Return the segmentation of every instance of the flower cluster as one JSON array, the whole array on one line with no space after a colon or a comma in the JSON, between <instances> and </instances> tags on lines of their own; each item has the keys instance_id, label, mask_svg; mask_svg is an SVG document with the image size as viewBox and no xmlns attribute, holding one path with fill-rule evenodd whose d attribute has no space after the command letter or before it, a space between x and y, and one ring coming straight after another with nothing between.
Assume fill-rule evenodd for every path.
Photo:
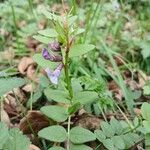
<instances>
[{"instance_id":1,"label":"flower cluster","mask_svg":"<svg viewBox=\"0 0 150 150\"><path fill-rule=\"evenodd\" d=\"M45 70L47 74L47 75L52 83L54 84L58 84L58 79L61 73L62 67L63 69L62 56L58 54L61 50L61 48L59 42L55 41L54 41L50 43L49 42L48 48L53 52L57 52L55 53L51 53L47 50L49 49L44 48L42 52L42 57L43 55L44 59L54 62L60 62L57 67L56 67L54 71L49 68L46 68Z\"/></svg>"}]
</instances>

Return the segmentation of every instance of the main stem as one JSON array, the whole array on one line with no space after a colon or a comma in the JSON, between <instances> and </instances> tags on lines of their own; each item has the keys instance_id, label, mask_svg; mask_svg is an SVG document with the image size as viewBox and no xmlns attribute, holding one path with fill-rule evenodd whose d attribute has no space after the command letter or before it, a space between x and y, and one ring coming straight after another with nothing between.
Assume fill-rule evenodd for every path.
<instances>
[{"instance_id":1,"label":"main stem","mask_svg":"<svg viewBox=\"0 0 150 150\"><path fill-rule=\"evenodd\" d=\"M68 65L69 53L69 49L66 49L65 62L65 67L64 65L65 70L65 74L66 78L67 89L69 93L70 97L70 101L72 104L73 92L71 82L71 80L69 76L69 69ZM68 131L67 146L67 150L70 150L70 129L71 115L68 117Z\"/></svg>"},{"instance_id":2,"label":"main stem","mask_svg":"<svg viewBox=\"0 0 150 150\"><path fill-rule=\"evenodd\" d=\"M69 93L70 99L70 103L72 103L73 96L73 92L71 83L71 79L69 75L69 64L68 66L69 62L69 56L70 46L68 32L68 28L66 28L66 36L67 42L65 54L65 62L64 66L65 74L66 79L67 89ZM68 131L67 146L67 150L70 150L70 129L71 115L68 117L68 126L67 131L68 129L67 133Z\"/></svg>"},{"instance_id":3,"label":"main stem","mask_svg":"<svg viewBox=\"0 0 150 150\"><path fill-rule=\"evenodd\" d=\"M71 82L71 78L69 76L69 66L68 68L69 61L69 57L70 45L68 32L68 28L67 26L65 32L66 30L66 38L67 42L65 54L65 65L64 66L66 79L67 89L69 93L71 101L72 103L73 93Z\"/></svg>"},{"instance_id":4,"label":"main stem","mask_svg":"<svg viewBox=\"0 0 150 150\"><path fill-rule=\"evenodd\" d=\"M68 124L67 131L68 135L67 142L67 150L70 150L70 128L71 118L71 114L68 118Z\"/></svg>"}]
</instances>

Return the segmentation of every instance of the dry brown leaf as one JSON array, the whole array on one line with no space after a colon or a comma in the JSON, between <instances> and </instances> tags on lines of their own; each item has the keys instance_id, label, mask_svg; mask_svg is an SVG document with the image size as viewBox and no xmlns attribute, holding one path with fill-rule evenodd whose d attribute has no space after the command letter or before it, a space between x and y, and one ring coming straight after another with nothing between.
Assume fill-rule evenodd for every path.
<instances>
[{"instance_id":1,"label":"dry brown leaf","mask_svg":"<svg viewBox=\"0 0 150 150\"><path fill-rule=\"evenodd\" d=\"M40 148L32 144L30 145L28 150L40 150Z\"/></svg>"},{"instance_id":2,"label":"dry brown leaf","mask_svg":"<svg viewBox=\"0 0 150 150\"><path fill-rule=\"evenodd\" d=\"M18 66L18 69L21 74L25 75L28 68L31 64L34 64L34 62L32 58L28 57L23 57L20 62Z\"/></svg>"},{"instance_id":3,"label":"dry brown leaf","mask_svg":"<svg viewBox=\"0 0 150 150\"><path fill-rule=\"evenodd\" d=\"M43 46L44 45L40 44L34 49L36 52L41 52L43 48Z\"/></svg>"},{"instance_id":4,"label":"dry brown leaf","mask_svg":"<svg viewBox=\"0 0 150 150\"><path fill-rule=\"evenodd\" d=\"M40 43L36 40L32 38L29 37L26 42L27 47L30 49L32 49L32 51L35 51L37 47Z\"/></svg>"},{"instance_id":5,"label":"dry brown leaf","mask_svg":"<svg viewBox=\"0 0 150 150\"><path fill-rule=\"evenodd\" d=\"M27 70L27 77L32 80L36 82L40 81L39 80L39 79L35 73L36 71L35 65L33 64L29 66Z\"/></svg>"},{"instance_id":6,"label":"dry brown leaf","mask_svg":"<svg viewBox=\"0 0 150 150\"><path fill-rule=\"evenodd\" d=\"M134 80L133 80L130 78L128 78L125 82L127 83L125 84L129 86L131 90L138 90L139 88L138 87L138 83Z\"/></svg>"},{"instance_id":7,"label":"dry brown leaf","mask_svg":"<svg viewBox=\"0 0 150 150\"><path fill-rule=\"evenodd\" d=\"M124 78L131 78L132 76L131 72L128 70L126 70L123 72Z\"/></svg>"},{"instance_id":8,"label":"dry brown leaf","mask_svg":"<svg viewBox=\"0 0 150 150\"><path fill-rule=\"evenodd\" d=\"M5 36L5 37L9 35L9 32L4 29L5 28L0 28L0 34L1 36Z\"/></svg>"},{"instance_id":9,"label":"dry brown leaf","mask_svg":"<svg viewBox=\"0 0 150 150\"><path fill-rule=\"evenodd\" d=\"M4 103L4 108L11 118L12 117L13 117L18 115L18 113L16 109L17 108L12 105L7 103Z\"/></svg>"},{"instance_id":10,"label":"dry brown leaf","mask_svg":"<svg viewBox=\"0 0 150 150\"><path fill-rule=\"evenodd\" d=\"M64 15L64 10L67 11L69 11L69 7L67 3L64 3L63 8L62 10L62 5L60 4L53 4L52 8L51 8L53 12L58 12L62 15Z\"/></svg>"},{"instance_id":11,"label":"dry brown leaf","mask_svg":"<svg viewBox=\"0 0 150 150\"><path fill-rule=\"evenodd\" d=\"M141 109L137 108L134 108L134 111L136 115L141 115L142 114Z\"/></svg>"},{"instance_id":12,"label":"dry brown leaf","mask_svg":"<svg viewBox=\"0 0 150 150\"><path fill-rule=\"evenodd\" d=\"M11 125L10 120L10 119L6 111L2 108L1 109L1 113L0 111L1 117L0 115L1 121L2 122L3 122L9 127L10 127L10 123Z\"/></svg>"},{"instance_id":13,"label":"dry brown leaf","mask_svg":"<svg viewBox=\"0 0 150 150\"><path fill-rule=\"evenodd\" d=\"M22 87L22 89L23 91L28 92L33 92L34 90L34 86L33 88L32 84L28 84Z\"/></svg>"},{"instance_id":14,"label":"dry brown leaf","mask_svg":"<svg viewBox=\"0 0 150 150\"><path fill-rule=\"evenodd\" d=\"M46 27L47 21L45 20L40 20L40 22L38 23L38 27L41 31L42 30Z\"/></svg>"},{"instance_id":15,"label":"dry brown leaf","mask_svg":"<svg viewBox=\"0 0 150 150\"><path fill-rule=\"evenodd\" d=\"M35 74L36 70L35 65L34 66L33 64L29 66L27 70L27 77L32 80L37 81Z\"/></svg>"},{"instance_id":16,"label":"dry brown leaf","mask_svg":"<svg viewBox=\"0 0 150 150\"><path fill-rule=\"evenodd\" d=\"M109 82L108 87L110 91L117 91L115 90L119 88L115 81L114 82L113 80Z\"/></svg>"},{"instance_id":17,"label":"dry brown leaf","mask_svg":"<svg viewBox=\"0 0 150 150\"><path fill-rule=\"evenodd\" d=\"M123 94L121 90L118 86L115 81L112 81L108 83L108 86L109 90L113 92L116 99L118 100L122 100L123 96Z\"/></svg>"},{"instance_id":18,"label":"dry brown leaf","mask_svg":"<svg viewBox=\"0 0 150 150\"><path fill-rule=\"evenodd\" d=\"M146 82L150 80L150 76L148 76L144 73L141 71L139 71L138 74L139 88L143 88Z\"/></svg>"},{"instance_id":19,"label":"dry brown leaf","mask_svg":"<svg viewBox=\"0 0 150 150\"><path fill-rule=\"evenodd\" d=\"M0 52L0 60L1 62L5 60L6 60L10 62L14 57L14 52L12 48L10 47L9 49L2 52Z\"/></svg>"},{"instance_id":20,"label":"dry brown leaf","mask_svg":"<svg viewBox=\"0 0 150 150\"><path fill-rule=\"evenodd\" d=\"M123 97L123 94L121 90L119 88L118 90L115 94L115 97L116 99L121 101Z\"/></svg>"},{"instance_id":21,"label":"dry brown leaf","mask_svg":"<svg viewBox=\"0 0 150 150\"><path fill-rule=\"evenodd\" d=\"M23 133L26 134L31 134L32 132L30 127L32 127L32 128L34 131L36 133L43 128L47 127L48 125L49 127L50 121L39 111L29 111L27 115L21 120L19 125L20 131L21 129ZM29 124L30 122L30 126Z\"/></svg>"},{"instance_id":22,"label":"dry brown leaf","mask_svg":"<svg viewBox=\"0 0 150 150\"><path fill-rule=\"evenodd\" d=\"M16 97L18 99L20 103L22 103L26 102L27 98L25 94L20 88L17 88L12 91L14 92L11 91L4 95L5 99L5 102L10 103L10 101L12 105L16 107L17 106L16 101Z\"/></svg>"},{"instance_id":23,"label":"dry brown leaf","mask_svg":"<svg viewBox=\"0 0 150 150\"><path fill-rule=\"evenodd\" d=\"M11 92L10 92L4 95L5 100L4 101L4 102L11 105L15 107L17 106L16 100L13 93Z\"/></svg>"},{"instance_id":24,"label":"dry brown leaf","mask_svg":"<svg viewBox=\"0 0 150 150\"><path fill-rule=\"evenodd\" d=\"M14 88L14 93L12 94L16 94L14 95L18 98L19 102L23 103L27 101L27 98L25 94L20 88L16 88L15 90Z\"/></svg>"},{"instance_id":25,"label":"dry brown leaf","mask_svg":"<svg viewBox=\"0 0 150 150\"><path fill-rule=\"evenodd\" d=\"M17 25L18 25L19 28L21 28L25 26L26 26L27 22L24 20L20 21L19 21Z\"/></svg>"},{"instance_id":26,"label":"dry brown leaf","mask_svg":"<svg viewBox=\"0 0 150 150\"><path fill-rule=\"evenodd\" d=\"M27 98L22 90L18 88L19 89L14 89L14 94L12 91L4 95L4 107L5 111L9 114L10 117L18 116L20 113L21 111L22 113L22 104L26 102ZM17 97L17 101L16 99Z\"/></svg>"},{"instance_id":27,"label":"dry brown leaf","mask_svg":"<svg viewBox=\"0 0 150 150\"><path fill-rule=\"evenodd\" d=\"M117 65L118 66L120 66L124 64L124 63L121 57L117 56L114 57L114 58Z\"/></svg>"},{"instance_id":28,"label":"dry brown leaf","mask_svg":"<svg viewBox=\"0 0 150 150\"><path fill-rule=\"evenodd\" d=\"M112 67L108 66L107 69L113 76L116 76L116 73Z\"/></svg>"},{"instance_id":29,"label":"dry brown leaf","mask_svg":"<svg viewBox=\"0 0 150 150\"><path fill-rule=\"evenodd\" d=\"M77 126L81 126L81 127L89 129L90 130L97 129L101 128L100 127L101 118L100 120L98 117L88 114L84 114L78 118L75 122L75 123Z\"/></svg>"},{"instance_id":30,"label":"dry brown leaf","mask_svg":"<svg viewBox=\"0 0 150 150\"><path fill-rule=\"evenodd\" d=\"M86 110L83 108L81 108L78 112L79 117L80 116L86 113Z\"/></svg>"},{"instance_id":31,"label":"dry brown leaf","mask_svg":"<svg viewBox=\"0 0 150 150\"><path fill-rule=\"evenodd\" d=\"M113 39L112 35L108 35L106 39L107 44L110 46L113 44Z\"/></svg>"},{"instance_id":32,"label":"dry brown leaf","mask_svg":"<svg viewBox=\"0 0 150 150\"><path fill-rule=\"evenodd\" d=\"M129 32L132 28L132 23L130 22L126 22L124 28L124 30L129 30Z\"/></svg>"}]
</instances>

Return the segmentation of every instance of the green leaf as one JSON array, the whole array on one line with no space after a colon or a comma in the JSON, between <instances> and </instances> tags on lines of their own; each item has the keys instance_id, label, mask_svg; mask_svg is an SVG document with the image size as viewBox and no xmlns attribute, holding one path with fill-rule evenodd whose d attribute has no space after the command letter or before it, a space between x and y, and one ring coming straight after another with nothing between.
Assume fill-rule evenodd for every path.
<instances>
[{"instance_id":1,"label":"green leaf","mask_svg":"<svg viewBox=\"0 0 150 150\"><path fill-rule=\"evenodd\" d=\"M3 146L7 140L9 136L8 129L8 127L2 122L0 122L0 149L4 148L3 147Z\"/></svg>"},{"instance_id":2,"label":"green leaf","mask_svg":"<svg viewBox=\"0 0 150 150\"><path fill-rule=\"evenodd\" d=\"M145 85L144 84L143 91L144 89L143 94L146 95L150 95L150 83Z\"/></svg>"},{"instance_id":3,"label":"green leaf","mask_svg":"<svg viewBox=\"0 0 150 150\"><path fill-rule=\"evenodd\" d=\"M95 46L90 44L75 44L77 45L73 45L70 50L69 55L70 59L72 57L80 56L87 53L95 48Z\"/></svg>"},{"instance_id":4,"label":"green leaf","mask_svg":"<svg viewBox=\"0 0 150 150\"><path fill-rule=\"evenodd\" d=\"M55 90L47 88L47 89L44 90L44 93L48 99L49 100L53 99L52 100L54 101L63 103L70 104L70 100L68 99L68 95L65 91L59 90Z\"/></svg>"},{"instance_id":5,"label":"green leaf","mask_svg":"<svg viewBox=\"0 0 150 150\"><path fill-rule=\"evenodd\" d=\"M49 67L50 69L54 69L57 65L59 63L52 62L44 59L42 55L43 54L36 54L33 56L33 60L40 66L45 69Z\"/></svg>"},{"instance_id":6,"label":"green leaf","mask_svg":"<svg viewBox=\"0 0 150 150\"><path fill-rule=\"evenodd\" d=\"M144 59L148 58L149 56L150 58L150 41L143 41L140 46L141 46L142 50L141 52L143 56Z\"/></svg>"},{"instance_id":7,"label":"green leaf","mask_svg":"<svg viewBox=\"0 0 150 150\"><path fill-rule=\"evenodd\" d=\"M70 18L69 16L68 23L69 21L69 26L71 26L76 23L74 22L76 21L78 17L76 16L71 16Z\"/></svg>"},{"instance_id":8,"label":"green leaf","mask_svg":"<svg viewBox=\"0 0 150 150\"><path fill-rule=\"evenodd\" d=\"M94 134L90 131L81 127L75 127L71 129L70 132L70 138L71 142L76 143L74 144L79 144L91 141L94 141L96 138Z\"/></svg>"},{"instance_id":9,"label":"green leaf","mask_svg":"<svg viewBox=\"0 0 150 150\"><path fill-rule=\"evenodd\" d=\"M131 138L130 133L123 135L121 135L123 139L127 149L128 148L129 148L134 145L134 139ZM131 134L132 134L132 133L131 132Z\"/></svg>"},{"instance_id":10,"label":"green leaf","mask_svg":"<svg viewBox=\"0 0 150 150\"><path fill-rule=\"evenodd\" d=\"M123 128L119 121L114 118L113 117L110 121L111 128L112 128L117 135L118 135L122 134L123 130Z\"/></svg>"},{"instance_id":11,"label":"green leaf","mask_svg":"<svg viewBox=\"0 0 150 150\"><path fill-rule=\"evenodd\" d=\"M61 21L62 19L62 17L58 16L53 13L51 13L45 9L45 7L41 9L42 15L43 13L46 17L52 21L54 20L57 21Z\"/></svg>"},{"instance_id":12,"label":"green leaf","mask_svg":"<svg viewBox=\"0 0 150 150\"><path fill-rule=\"evenodd\" d=\"M114 136L115 132L113 128L110 126L112 125L110 125L106 122L101 122L100 126L101 124L101 128L103 132L107 137L111 137Z\"/></svg>"},{"instance_id":13,"label":"green leaf","mask_svg":"<svg viewBox=\"0 0 150 150\"><path fill-rule=\"evenodd\" d=\"M146 131L146 133L150 133L150 121L143 121L143 125Z\"/></svg>"},{"instance_id":14,"label":"green leaf","mask_svg":"<svg viewBox=\"0 0 150 150\"><path fill-rule=\"evenodd\" d=\"M140 90L136 90L132 91L131 89L128 89L128 93L131 98L136 100L137 99L141 97L142 92Z\"/></svg>"},{"instance_id":15,"label":"green leaf","mask_svg":"<svg viewBox=\"0 0 150 150\"><path fill-rule=\"evenodd\" d=\"M10 130L9 134L9 138L7 140L6 144L4 145L4 149L7 150L28 150L30 144L30 140L24 135L22 133L19 129L15 128L14 128Z\"/></svg>"},{"instance_id":16,"label":"green leaf","mask_svg":"<svg viewBox=\"0 0 150 150\"><path fill-rule=\"evenodd\" d=\"M27 106L28 108L32 105L31 104L37 103L36 102L41 98L42 94L41 90L37 90L33 95L32 98L31 96L27 102Z\"/></svg>"},{"instance_id":17,"label":"green leaf","mask_svg":"<svg viewBox=\"0 0 150 150\"><path fill-rule=\"evenodd\" d=\"M46 29L38 31L39 34L47 37L57 37L58 34L57 33L54 29Z\"/></svg>"},{"instance_id":18,"label":"green leaf","mask_svg":"<svg viewBox=\"0 0 150 150\"><path fill-rule=\"evenodd\" d=\"M82 87L78 79L72 79L71 81L73 90L74 92L75 93L83 91Z\"/></svg>"},{"instance_id":19,"label":"green leaf","mask_svg":"<svg viewBox=\"0 0 150 150\"><path fill-rule=\"evenodd\" d=\"M76 35L80 34L85 32L85 29L83 28L79 28L75 34Z\"/></svg>"},{"instance_id":20,"label":"green leaf","mask_svg":"<svg viewBox=\"0 0 150 150\"><path fill-rule=\"evenodd\" d=\"M150 133L148 134L146 134L145 137L145 142L146 150L149 150L150 148Z\"/></svg>"},{"instance_id":21,"label":"green leaf","mask_svg":"<svg viewBox=\"0 0 150 150\"><path fill-rule=\"evenodd\" d=\"M49 85L49 80L46 76L42 75L44 76L40 76L40 82L39 83L42 88L47 88Z\"/></svg>"},{"instance_id":22,"label":"green leaf","mask_svg":"<svg viewBox=\"0 0 150 150\"><path fill-rule=\"evenodd\" d=\"M120 136L115 136L111 138L116 148L117 147L119 149L125 149L125 144L123 138Z\"/></svg>"},{"instance_id":23,"label":"green leaf","mask_svg":"<svg viewBox=\"0 0 150 150\"><path fill-rule=\"evenodd\" d=\"M45 44L49 44L52 40L51 38L39 35L34 35L33 38L40 42Z\"/></svg>"},{"instance_id":24,"label":"green leaf","mask_svg":"<svg viewBox=\"0 0 150 150\"><path fill-rule=\"evenodd\" d=\"M92 150L92 148L88 146L83 144L81 145L79 145L71 144L71 150Z\"/></svg>"},{"instance_id":25,"label":"green leaf","mask_svg":"<svg viewBox=\"0 0 150 150\"><path fill-rule=\"evenodd\" d=\"M143 118L149 121L150 121L150 104L146 102L145 101L142 105L141 109Z\"/></svg>"},{"instance_id":26,"label":"green leaf","mask_svg":"<svg viewBox=\"0 0 150 150\"><path fill-rule=\"evenodd\" d=\"M0 96L1 96L10 91L14 89L15 88L17 88L23 86L25 84L25 80L21 78L13 77L11 78L0 78Z\"/></svg>"},{"instance_id":27,"label":"green leaf","mask_svg":"<svg viewBox=\"0 0 150 150\"><path fill-rule=\"evenodd\" d=\"M65 121L68 117L67 111L68 110L63 107L59 106L45 106L41 108L41 112L47 116L48 117L54 120L54 121L61 122Z\"/></svg>"},{"instance_id":28,"label":"green leaf","mask_svg":"<svg viewBox=\"0 0 150 150\"><path fill-rule=\"evenodd\" d=\"M39 137L49 140L55 142L61 142L65 141L67 137L67 133L64 127L57 125L53 125L55 126L51 126L43 129L38 132Z\"/></svg>"},{"instance_id":29,"label":"green leaf","mask_svg":"<svg viewBox=\"0 0 150 150\"><path fill-rule=\"evenodd\" d=\"M113 139L106 139L103 141L103 145L109 150L116 150L114 146L114 144L112 140Z\"/></svg>"},{"instance_id":30,"label":"green leaf","mask_svg":"<svg viewBox=\"0 0 150 150\"><path fill-rule=\"evenodd\" d=\"M65 149L61 147L56 146L54 147L53 147L47 150L65 150Z\"/></svg>"},{"instance_id":31,"label":"green leaf","mask_svg":"<svg viewBox=\"0 0 150 150\"><path fill-rule=\"evenodd\" d=\"M68 112L70 115L76 112L80 109L81 105L78 101L77 103L76 103L70 107L68 108Z\"/></svg>"},{"instance_id":32,"label":"green leaf","mask_svg":"<svg viewBox=\"0 0 150 150\"><path fill-rule=\"evenodd\" d=\"M131 140L132 138L135 143L136 143L142 140L143 137L141 135L141 138L138 134L134 133L130 133Z\"/></svg>"},{"instance_id":33,"label":"green leaf","mask_svg":"<svg viewBox=\"0 0 150 150\"><path fill-rule=\"evenodd\" d=\"M94 132L96 136L97 139L101 142L103 142L106 138L105 134L100 130L95 130Z\"/></svg>"},{"instance_id":34,"label":"green leaf","mask_svg":"<svg viewBox=\"0 0 150 150\"><path fill-rule=\"evenodd\" d=\"M98 97L98 94L96 92L92 91L82 91L84 92L79 92L75 94L75 99L79 102L84 105L90 103L94 102Z\"/></svg>"}]
</instances>

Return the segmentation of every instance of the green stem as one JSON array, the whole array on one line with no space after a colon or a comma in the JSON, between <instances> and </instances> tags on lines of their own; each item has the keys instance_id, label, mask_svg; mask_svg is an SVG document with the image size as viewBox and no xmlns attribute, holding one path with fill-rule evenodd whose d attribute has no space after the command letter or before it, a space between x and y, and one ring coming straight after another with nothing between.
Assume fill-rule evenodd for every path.
<instances>
[{"instance_id":1,"label":"green stem","mask_svg":"<svg viewBox=\"0 0 150 150\"><path fill-rule=\"evenodd\" d=\"M66 45L65 60L65 65L64 66L66 79L67 89L69 93L71 100L72 103L73 93L71 82L71 78L69 76L69 64L68 66L69 62L69 53L70 49L69 34L68 25L66 24L65 30L64 30L66 38L67 44Z\"/></svg>"},{"instance_id":2,"label":"green stem","mask_svg":"<svg viewBox=\"0 0 150 150\"><path fill-rule=\"evenodd\" d=\"M64 65L65 70L65 74L66 78L67 89L69 93L71 100L72 101L73 96L73 92L71 84L71 80L69 76L68 60L69 59L68 54L70 53L66 52L65 59L65 67Z\"/></svg>"},{"instance_id":3,"label":"green stem","mask_svg":"<svg viewBox=\"0 0 150 150\"><path fill-rule=\"evenodd\" d=\"M134 127L127 117L124 113L120 108L116 102L115 104L116 106L125 119L128 124L133 131Z\"/></svg>"},{"instance_id":4,"label":"green stem","mask_svg":"<svg viewBox=\"0 0 150 150\"><path fill-rule=\"evenodd\" d=\"M67 89L69 93L70 98L70 102L72 105L73 95L73 91L71 83L71 78L69 76L69 57L70 45L69 36L69 32L68 28L69 30L67 23L64 27L65 30L64 30L66 38L67 44L66 44L65 59L64 68L66 81L67 87ZM70 129L71 115L68 117L68 129L67 134L68 132L67 145L67 150L70 150Z\"/></svg>"},{"instance_id":5,"label":"green stem","mask_svg":"<svg viewBox=\"0 0 150 150\"><path fill-rule=\"evenodd\" d=\"M34 14L33 9L33 7L32 0L28 0L29 6L32 13Z\"/></svg>"},{"instance_id":6,"label":"green stem","mask_svg":"<svg viewBox=\"0 0 150 150\"><path fill-rule=\"evenodd\" d=\"M68 136L67 141L67 150L70 150L70 128L71 118L71 114L68 119L68 123L67 132Z\"/></svg>"},{"instance_id":7,"label":"green stem","mask_svg":"<svg viewBox=\"0 0 150 150\"><path fill-rule=\"evenodd\" d=\"M15 10L13 4L11 4L11 8L13 17L14 28L15 32L17 45L17 48L19 51L20 47L19 40L17 30L18 30L17 27L17 23L16 19Z\"/></svg>"},{"instance_id":8,"label":"green stem","mask_svg":"<svg viewBox=\"0 0 150 150\"><path fill-rule=\"evenodd\" d=\"M108 123L107 119L103 110L100 104L98 102L98 106L100 110L105 121L106 122Z\"/></svg>"},{"instance_id":9,"label":"green stem","mask_svg":"<svg viewBox=\"0 0 150 150\"><path fill-rule=\"evenodd\" d=\"M69 69L68 65L69 57L69 39L68 41L67 48L66 48L65 63L65 67L64 65L65 70L64 68L65 72L66 79L67 89L68 91L71 99L70 100L71 104L72 103L73 93L71 82L71 78L69 76ZM67 146L67 150L70 150L70 139L69 141L70 135L70 126L71 116L69 116L68 121L68 131Z\"/></svg>"},{"instance_id":10,"label":"green stem","mask_svg":"<svg viewBox=\"0 0 150 150\"><path fill-rule=\"evenodd\" d=\"M28 2L31 12L34 16L35 20L37 19L37 16L35 12L34 13L33 5L33 1L32 0L28 0Z\"/></svg>"}]
</instances>

